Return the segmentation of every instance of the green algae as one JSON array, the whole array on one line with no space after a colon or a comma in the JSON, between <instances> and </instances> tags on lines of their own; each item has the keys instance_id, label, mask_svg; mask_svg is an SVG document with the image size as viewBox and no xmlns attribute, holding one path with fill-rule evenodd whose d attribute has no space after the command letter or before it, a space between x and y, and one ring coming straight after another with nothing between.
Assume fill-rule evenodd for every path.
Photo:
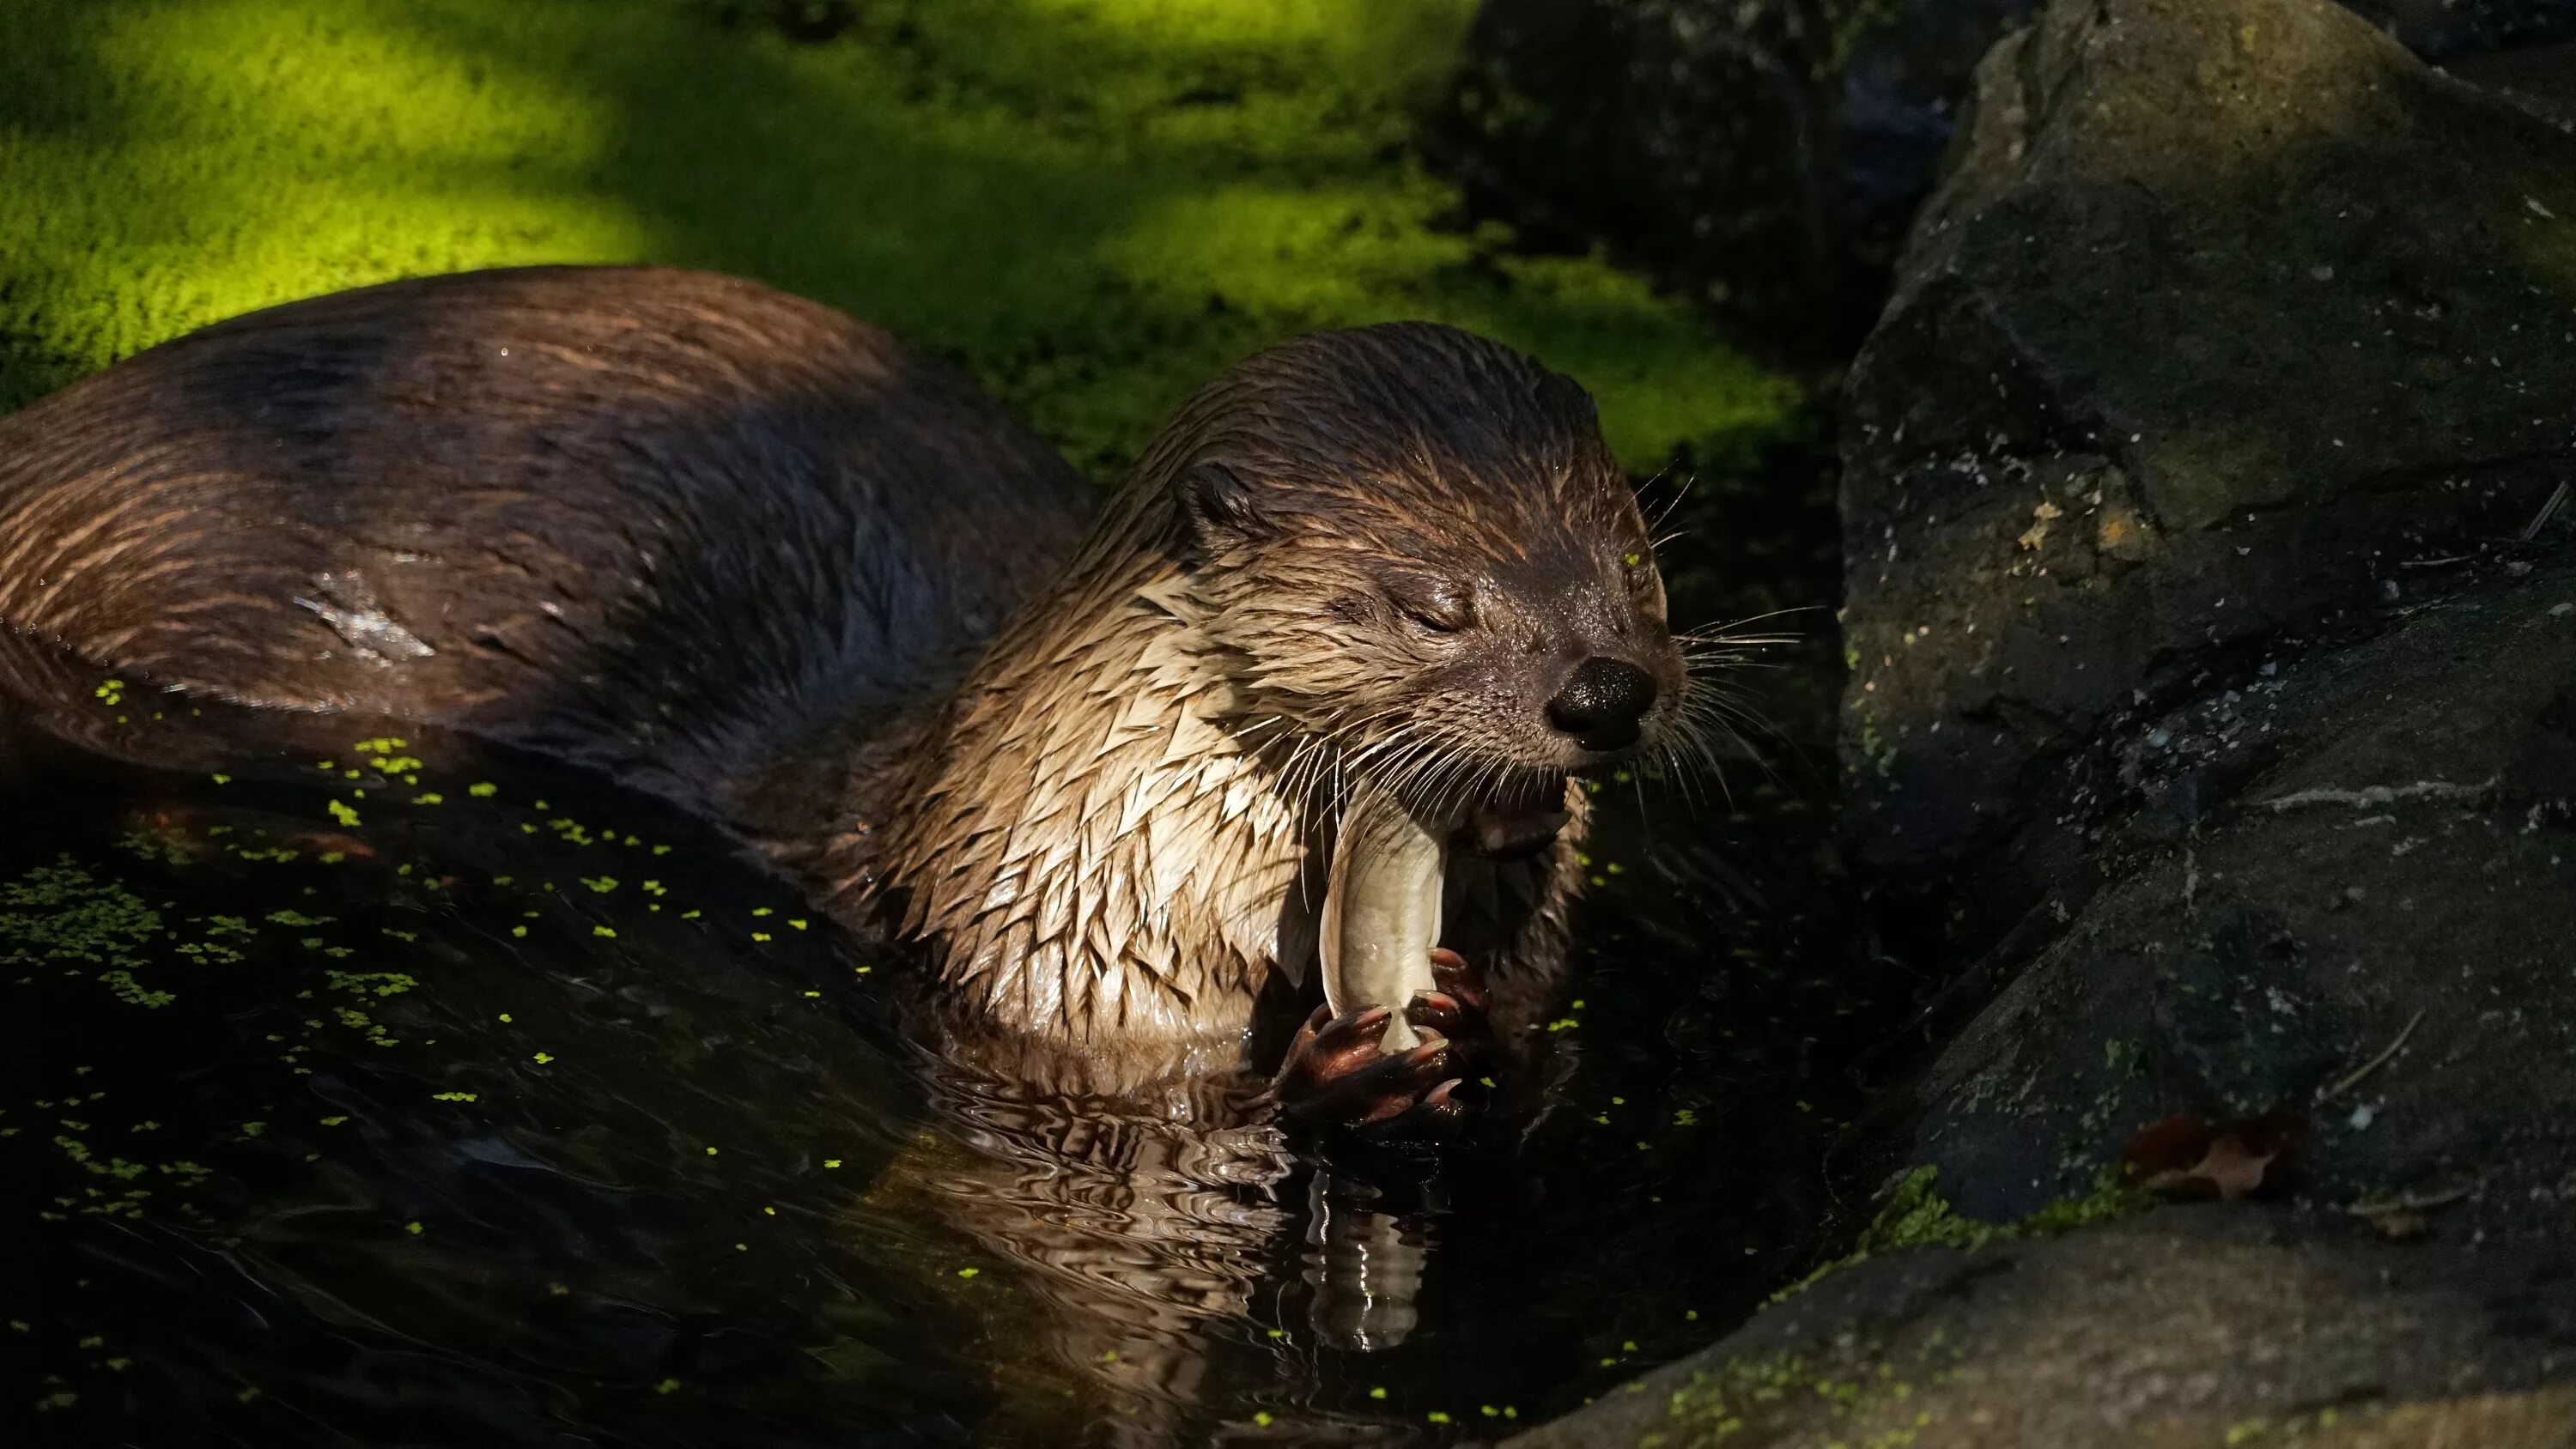
<instances>
[{"instance_id":1,"label":"green algae","mask_svg":"<svg viewBox=\"0 0 2576 1449\"><path fill-rule=\"evenodd\" d=\"M1093 472L1107 474L1194 385L1250 349L1314 328L1418 316L1470 326L1525 348L1592 386L1622 458L1650 470L1687 442L1705 462L1735 456L1791 425L1799 390L1599 258L1522 255L1503 229L1453 226L1458 188L1424 170L1407 146L1414 115L1450 73L1471 0L1380 7L1361 0L917 0L868 6L849 35L813 46L673 0L24 0L0 9L0 169L13 186L0 238L0 408L15 406L149 344L253 307L399 276L532 261L653 261L739 272L852 310L963 363Z\"/></svg>"}]
</instances>

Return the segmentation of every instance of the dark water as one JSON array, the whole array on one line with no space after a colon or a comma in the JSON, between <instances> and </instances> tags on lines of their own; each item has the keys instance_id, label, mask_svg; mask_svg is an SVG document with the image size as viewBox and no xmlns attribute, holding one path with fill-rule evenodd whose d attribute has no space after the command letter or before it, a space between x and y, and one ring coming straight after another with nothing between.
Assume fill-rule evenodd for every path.
<instances>
[{"instance_id":1,"label":"dark water","mask_svg":"<svg viewBox=\"0 0 2576 1449\"><path fill-rule=\"evenodd\" d=\"M1823 846L1812 778L1739 772L1729 801L1689 802L1670 781L1607 780L1582 962L1559 1028L1550 1109L1524 1137L1423 1169L1334 1162L1254 1121L1176 1122L1172 1103L1049 1099L976 1078L907 1047L888 987L902 959L861 947L715 838L652 801L451 738L323 723L301 748L190 772L56 761L19 773L0 815L0 1222L0 1421L17 1442L157 1444L989 1444L1453 1441L1531 1424L1708 1339L1809 1263L1828 1220L1826 1145L1854 1099L1839 1067L1873 1019L1847 964L1847 909ZM102 729L178 729L167 698L114 692L95 701Z\"/></svg>"}]
</instances>

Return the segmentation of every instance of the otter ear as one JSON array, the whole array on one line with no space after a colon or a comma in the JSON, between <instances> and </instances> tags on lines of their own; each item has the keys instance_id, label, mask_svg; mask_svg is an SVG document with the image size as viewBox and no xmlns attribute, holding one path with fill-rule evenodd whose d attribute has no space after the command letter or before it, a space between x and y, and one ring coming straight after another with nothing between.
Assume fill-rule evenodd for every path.
<instances>
[{"instance_id":1,"label":"otter ear","mask_svg":"<svg viewBox=\"0 0 2576 1449\"><path fill-rule=\"evenodd\" d=\"M1255 506L1253 489L1236 471L1220 463L1202 462L1184 471L1176 485L1178 506L1194 540L1204 547L1261 538L1272 531Z\"/></svg>"}]
</instances>

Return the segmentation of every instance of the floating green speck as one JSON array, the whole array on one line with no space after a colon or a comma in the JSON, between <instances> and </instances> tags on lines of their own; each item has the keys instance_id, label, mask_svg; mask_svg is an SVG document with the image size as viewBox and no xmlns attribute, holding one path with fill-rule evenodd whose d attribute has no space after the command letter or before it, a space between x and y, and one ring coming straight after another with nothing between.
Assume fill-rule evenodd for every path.
<instances>
[{"instance_id":1,"label":"floating green speck","mask_svg":"<svg viewBox=\"0 0 2576 1449\"><path fill-rule=\"evenodd\" d=\"M320 1125L327 1126L339 1126L349 1120L346 1115L334 1115L320 1119Z\"/></svg>"},{"instance_id":2,"label":"floating green speck","mask_svg":"<svg viewBox=\"0 0 2576 1449\"><path fill-rule=\"evenodd\" d=\"M838 1169L841 1165L843 1160L836 1158L824 1160L822 1166L827 1169Z\"/></svg>"},{"instance_id":3,"label":"floating green speck","mask_svg":"<svg viewBox=\"0 0 2576 1449\"><path fill-rule=\"evenodd\" d=\"M533 1054L532 1060L541 1065L548 1064L556 1059L552 1054L542 1051Z\"/></svg>"},{"instance_id":4,"label":"floating green speck","mask_svg":"<svg viewBox=\"0 0 2576 1449\"><path fill-rule=\"evenodd\" d=\"M230 783L232 778L229 774L216 773L211 776L212 782L221 785Z\"/></svg>"},{"instance_id":5,"label":"floating green speck","mask_svg":"<svg viewBox=\"0 0 2576 1449\"><path fill-rule=\"evenodd\" d=\"M328 802L327 809L334 820L344 826L355 827L361 822L357 810L338 800Z\"/></svg>"},{"instance_id":6,"label":"floating green speck","mask_svg":"<svg viewBox=\"0 0 2576 1449\"><path fill-rule=\"evenodd\" d=\"M432 806L443 803L443 796L436 792L425 792L414 797L413 803L417 805Z\"/></svg>"},{"instance_id":7,"label":"floating green speck","mask_svg":"<svg viewBox=\"0 0 2576 1449\"><path fill-rule=\"evenodd\" d=\"M667 1395L676 1392L681 1386L681 1381L676 1378L665 1378L656 1385L656 1393Z\"/></svg>"},{"instance_id":8,"label":"floating green speck","mask_svg":"<svg viewBox=\"0 0 2576 1449\"><path fill-rule=\"evenodd\" d=\"M471 1092L442 1092L433 1094L433 1100L453 1102L474 1102L479 1100L479 1095Z\"/></svg>"},{"instance_id":9,"label":"floating green speck","mask_svg":"<svg viewBox=\"0 0 2576 1449\"><path fill-rule=\"evenodd\" d=\"M422 1222L415 1220L405 1224L405 1232L414 1235L420 1235L425 1231Z\"/></svg>"},{"instance_id":10,"label":"floating green speck","mask_svg":"<svg viewBox=\"0 0 2576 1449\"><path fill-rule=\"evenodd\" d=\"M980 1269L972 1267L965 1267L956 1270L956 1276L965 1279L972 1279L980 1274Z\"/></svg>"},{"instance_id":11,"label":"floating green speck","mask_svg":"<svg viewBox=\"0 0 2576 1449\"><path fill-rule=\"evenodd\" d=\"M524 938L527 934L527 927L523 924L513 926L511 932L512 936Z\"/></svg>"},{"instance_id":12,"label":"floating green speck","mask_svg":"<svg viewBox=\"0 0 2576 1449\"><path fill-rule=\"evenodd\" d=\"M594 937L613 938L618 934L613 928L606 925L595 925L593 929Z\"/></svg>"},{"instance_id":13,"label":"floating green speck","mask_svg":"<svg viewBox=\"0 0 2576 1449\"><path fill-rule=\"evenodd\" d=\"M494 796L497 792L497 785L490 782L474 782L467 787L469 795L476 798L486 798Z\"/></svg>"}]
</instances>

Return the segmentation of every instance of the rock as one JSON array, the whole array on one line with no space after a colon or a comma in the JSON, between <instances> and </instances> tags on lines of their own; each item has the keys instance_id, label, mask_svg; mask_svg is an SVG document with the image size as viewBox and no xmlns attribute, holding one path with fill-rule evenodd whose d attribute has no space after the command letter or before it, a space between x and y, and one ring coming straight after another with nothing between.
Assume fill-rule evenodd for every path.
<instances>
[{"instance_id":1,"label":"rock","mask_svg":"<svg viewBox=\"0 0 2576 1449\"><path fill-rule=\"evenodd\" d=\"M2561 130L2576 130L2576 40L2548 45L2464 57L2447 62L2448 73L2496 91L2560 126Z\"/></svg>"},{"instance_id":2,"label":"rock","mask_svg":"<svg viewBox=\"0 0 2576 1449\"><path fill-rule=\"evenodd\" d=\"M1471 209L1518 223L1526 236L1576 248L1602 242L1681 290L1731 314L1790 355L1839 363L1875 319L1910 216L1930 188L1979 59L1995 40L2032 17L2038 0L1484 0L1471 33L1460 81L1427 130L1432 150L1469 183ZM2455 64L2513 48L2576 39L2576 0L2346 0L2349 8L2423 58Z\"/></svg>"},{"instance_id":3,"label":"rock","mask_svg":"<svg viewBox=\"0 0 2576 1449\"><path fill-rule=\"evenodd\" d=\"M2263 1117L2292 1123L2296 1140L2275 1183L2339 1210L2435 1201L2456 1230L2497 1236L2567 1235L2576 1204L2576 990L2567 926L2576 909L2576 569L2468 589L2365 644L2287 659L2251 682L2143 720L2126 734L2116 770L2140 809L2083 870L2103 883L2071 923L1941 1055L1911 1096L1920 1118L1907 1155L1939 1166L1952 1201L1972 1217L2009 1221L2095 1181L2142 1125L2179 1113L2216 1123ZM2202 782L2241 779L2232 794Z\"/></svg>"},{"instance_id":4,"label":"rock","mask_svg":"<svg viewBox=\"0 0 2576 1449\"><path fill-rule=\"evenodd\" d=\"M2112 823L2141 802L2119 775L2119 755L2165 710L2256 680L2265 660L2304 641L2367 634L2454 585L2450 557L2504 554L2576 459L2563 402L2576 394L2576 142L2517 105L2429 70L2383 34L2322 0L2109 0L2098 6L2057 5L1986 58L1953 170L1921 216L1885 317L1853 367L1844 450L1848 767L1857 855L1916 933L1968 952L2005 940L2008 965L2054 934L2100 876L2090 863ZM2253 756L2211 764L2170 801L2186 821L2244 784Z\"/></svg>"},{"instance_id":5,"label":"rock","mask_svg":"<svg viewBox=\"0 0 2576 1449\"><path fill-rule=\"evenodd\" d=\"M2576 140L2525 102L2436 73L2371 24L2320 0L2059 0L1985 58L1946 178L1917 221L1888 309L1851 371L1844 449L1847 824L1891 949L1952 983L1923 1025L1926 1064L1846 1146L1846 1162L1930 1165L1949 1204L1917 1247L1833 1271L1710 1349L1519 1441L1533 1446L2190 1444L2576 1445L2576 602L2576 551L2565 543L2576 440ZM2045 1233L2135 1164L2170 1192L2243 1197Z\"/></svg>"},{"instance_id":6,"label":"rock","mask_svg":"<svg viewBox=\"0 0 2576 1449\"><path fill-rule=\"evenodd\" d=\"M2345 5L2427 60L2443 60L2576 37L2576 0L2342 0Z\"/></svg>"},{"instance_id":7,"label":"rock","mask_svg":"<svg viewBox=\"0 0 2576 1449\"><path fill-rule=\"evenodd\" d=\"M1486 0L1474 24L1459 85L1429 131L1432 149L1468 182L1471 207L1518 222L1525 234L1578 248L1600 240L1675 286L1748 323L1785 352L1817 359L1845 357L1877 313L1894 253L1948 138L1951 116L1984 49L2035 9L2034 0Z\"/></svg>"},{"instance_id":8,"label":"rock","mask_svg":"<svg viewBox=\"0 0 2576 1449\"><path fill-rule=\"evenodd\" d=\"M2324 1231L2284 1210L2214 1206L2170 1209L2057 1239L1896 1252L1837 1272L1779 1302L1711 1349L1615 1390L1590 1407L1509 1441L1510 1449L1766 1449L1770 1446L1903 1445L1910 1449L2055 1449L2104 1444L2373 1446L2479 1445L2481 1449L2565 1449L2576 1444L2576 1253L2389 1243L2364 1230Z\"/></svg>"}]
</instances>

